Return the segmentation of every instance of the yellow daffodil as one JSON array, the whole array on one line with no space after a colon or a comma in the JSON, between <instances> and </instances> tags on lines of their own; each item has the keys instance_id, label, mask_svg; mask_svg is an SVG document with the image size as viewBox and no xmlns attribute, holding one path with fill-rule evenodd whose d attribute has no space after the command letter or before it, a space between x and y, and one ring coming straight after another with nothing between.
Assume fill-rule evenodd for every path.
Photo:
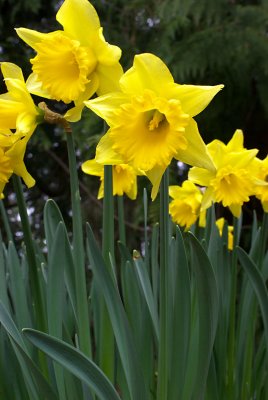
<instances>
[{"instance_id":1,"label":"yellow daffodil","mask_svg":"<svg viewBox=\"0 0 268 400\"><path fill-rule=\"evenodd\" d=\"M113 165L113 195L121 196L125 193L130 199L135 199L137 195L137 172L130 166L126 164L120 164L118 165ZM101 182L98 194L98 199L103 198L104 194L104 165L97 163L95 159L86 161L82 165L82 170L87 174L92 175L99 176Z\"/></svg>"},{"instance_id":2,"label":"yellow daffodil","mask_svg":"<svg viewBox=\"0 0 268 400\"><path fill-rule=\"evenodd\" d=\"M169 194L172 199L169 205L169 212L171 216L173 221L177 224L188 229L195 223L200 216L200 212L203 194L199 188L189 181L184 181L181 187L179 186L169 186ZM202 222L204 227L204 211L201 217Z\"/></svg>"},{"instance_id":3,"label":"yellow daffodil","mask_svg":"<svg viewBox=\"0 0 268 400\"><path fill-rule=\"evenodd\" d=\"M261 160L256 157L254 161L255 170L257 178L264 182L268 183L268 155L265 159ZM263 209L267 214L268 211L268 184L264 185L265 184L259 185L257 184L255 188L255 195L261 202Z\"/></svg>"},{"instance_id":4,"label":"yellow daffodil","mask_svg":"<svg viewBox=\"0 0 268 400\"><path fill-rule=\"evenodd\" d=\"M34 30L23 28L17 29L17 35L36 51L37 55L31 60L33 72L30 76L27 83L32 93L67 103L74 102L76 106L67 112L66 117L69 121L76 121L80 119L83 106L83 101L88 99L96 92L100 95L111 91L118 90L118 81L123 72L119 60L121 56L121 50L116 46L111 45L105 41L97 12L88 0L65 0L59 10L56 16L57 21L62 25L63 29L48 33L42 33Z\"/></svg>"},{"instance_id":5,"label":"yellow daffodil","mask_svg":"<svg viewBox=\"0 0 268 400\"><path fill-rule=\"evenodd\" d=\"M1 69L8 91L8 92L0 95L0 130L4 132L10 129L17 129L22 134L28 134L28 132L33 131L37 125L41 117L42 113L35 105L26 85L21 69L13 63L3 62L1 65Z\"/></svg>"},{"instance_id":6,"label":"yellow daffodil","mask_svg":"<svg viewBox=\"0 0 268 400\"><path fill-rule=\"evenodd\" d=\"M3 196L3 192L4 188L10 177L12 173L11 165L10 160L5 154L3 149L0 146L0 200Z\"/></svg>"},{"instance_id":7,"label":"yellow daffodil","mask_svg":"<svg viewBox=\"0 0 268 400\"><path fill-rule=\"evenodd\" d=\"M256 178L252 172L252 168L254 163L254 159L258 151L257 149L248 150L243 147L243 134L241 130L237 130L227 145L218 140L215 140L208 144L207 148L217 170L213 171L205 168L194 167L189 170L189 179L199 185L207 187L202 203L202 209L208 208L214 202L222 202L224 207L229 207L234 216L239 217L243 203L249 201L249 197L255 193L255 184Z\"/></svg>"},{"instance_id":8,"label":"yellow daffodil","mask_svg":"<svg viewBox=\"0 0 268 400\"><path fill-rule=\"evenodd\" d=\"M140 54L135 57L133 66L122 76L119 82L121 91L105 95L85 102L87 106L106 121L111 128L103 137L97 147L96 156L97 161L104 164L112 164L125 163L144 171L153 184L152 199L156 196L161 178L166 168L174 157L188 164L199 166L214 170L214 166L198 130L196 122L192 118L203 110L224 85L210 86L179 85L175 83L171 74L166 65L159 58L152 54Z\"/></svg>"},{"instance_id":9,"label":"yellow daffodil","mask_svg":"<svg viewBox=\"0 0 268 400\"><path fill-rule=\"evenodd\" d=\"M233 226L229 226L228 224L228 248L229 250L233 250L233 240L234 242L233 233ZM218 228L220 236L222 236L223 232L224 224L225 224L225 220L224 218L220 218L216 220L216 224Z\"/></svg>"}]
</instances>

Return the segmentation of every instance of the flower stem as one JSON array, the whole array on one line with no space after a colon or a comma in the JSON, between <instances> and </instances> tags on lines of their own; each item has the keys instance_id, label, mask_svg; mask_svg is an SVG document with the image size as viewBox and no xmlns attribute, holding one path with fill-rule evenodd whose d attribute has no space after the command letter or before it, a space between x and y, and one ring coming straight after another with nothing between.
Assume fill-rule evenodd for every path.
<instances>
[{"instance_id":1,"label":"flower stem","mask_svg":"<svg viewBox=\"0 0 268 400\"><path fill-rule=\"evenodd\" d=\"M237 255L236 246L238 245L239 237L239 229L238 225L239 223L238 219L234 217L234 223L233 221L234 231L234 241L233 250L231 256L231 269L230 273L231 279L231 293L230 306L229 327L228 350L227 390L228 396L230 399L235 397L235 365L236 347L235 343L236 331L236 306L237 284L237 273L238 275L237 266L238 268L237 259Z\"/></svg>"},{"instance_id":2,"label":"flower stem","mask_svg":"<svg viewBox=\"0 0 268 400\"><path fill-rule=\"evenodd\" d=\"M89 318L88 299L86 285L85 260L85 254L83 238L83 230L81 210L79 186L76 161L74 141L71 133L66 132L67 143L69 163L71 192L73 231L73 256L75 268L76 290L76 301L78 325L78 329L79 343L81 351L88 356L91 356L90 325Z\"/></svg>"},{"instance_id":3,"label":"flower stem","mask_svg":"<svg viewBox=\"0 0 268 400\"><path fill-rule=\"evenodd\" d=\"M40 266L37 260L34 247L34 243L29 221L28 216L27 209L23 192L21 181L19 177L13 174L12 178L14 190L16 194L17 203L21 220L22 228L23 231L29 269L29 276L30 286L33 298L33 304L37 326L38 329L45 332L47 323L46 323L44 302L42 297L41 286L39 275Z\"/></svg>"},{"instance_id":4,"label":"flower stem","mask_svg":"<svg viewBox=\"0 0 268 400\"><path fill-rule=\"evenodd\" d=\"M3 201L1 199L0 202L0 210L4 226L6 232L7 238L9 242L12 241L13 243L13 236L10 227L9 223Z\"/></svg>"},{"instance_id":5,"label":"flower stem","mask_svg":"<svg viewBox=\"0 0 268 400\"><path fill-rule=\"evenodd\" d=\"M125 246L126 242L126 232L125 227L124 208L124 197L122 196L117 196L118 214L119 235L120 242L124 244Z\"/></svg>"},{"instance_id":6,"label":"flower stem","mask_svg":"<svg viewBox=\"0 0 268 400\"><path fill-rule=\"evenodd\" d=\"M167 169L163 176L160 187L160 340L159 347L158 370L158 379L157 398L158 400L167 399L168 379L168 312L167 308L168 304L167 293L168 293L167 282L167 273L169 266L169 211L168 207L169 199L168 193L169 179L169 170Z\"/></svg>"},{"instance_id":7,"label":"flower stem","mask_svg":"<svg viewBox=\"0 0 268 400\"><path fill-rule=\"evenodd\" d=\"M103 211L103 224L102 247L102 252L105 263L112 276L112 268L110 260L110 257L114 258L114 209L113 186L113 173L112 166L106 165L108 166L104 166L104 188ZM115 357L114 336L108 312L103 297L100 300L100 309L101 314L100 318L99 359L100 367L112 382L114 382L114 367Z\"/></svg>"}]
</instances>

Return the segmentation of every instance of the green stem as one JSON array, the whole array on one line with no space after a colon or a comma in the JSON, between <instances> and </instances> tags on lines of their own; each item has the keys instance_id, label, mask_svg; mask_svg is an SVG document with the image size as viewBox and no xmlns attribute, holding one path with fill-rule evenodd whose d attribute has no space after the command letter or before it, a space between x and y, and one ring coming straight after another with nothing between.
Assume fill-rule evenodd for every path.
<instances>
[{"instance_id":1,"label":"green stem","mask_svg":"<svg viewBox=\"0 0 268 400\"><path fill-rule=\"evenodd\" d=\"M113 186L113 167L108 165L104 167L104 188L103 211L103 221L102 252L105 263L111 275L113 275L111 262L110 261L110 257L114 258L114 209ZM100 303L100 319L99 358L100 367L110 380L114 383L114 375L115 371L114 366L115 355L114 336L108 312L103 297Z\"/></svg>"},{"instance_id":2,"label":"green stem","mask_svg":"<svg viewBox=\"0 0 268 400\"><path fill-rule=\"evenodd\" d=\"M124 209L124 197L122 196L117 196L118 210L118 216L119 234L119 238L121 243L126 244L126 232L125 228Z\"/></svg>"},{"instance_id":3,"label":"green stem","mask_svg":"<svg viewBox=\"0 0 268 400\"><path fill-rule=\"evenodd\" d=\"M73 223L73 256L75 268L76 302L77 312L79 344L81 351L85 354L90 357L91 353L90 328L89 317L88 300L86 284L85 259L85 254L83 238L83 230L81 210L79 186L76 161L75 150L73 135L67 132L66 135L68 152L70 176L71 195Z\"/></svg>"},{"instance_id":4,"label":"green stem","mask_svg":"<svg viewBox=\"0 0 268 400\"><path fill-rule=\"evenodd\" d=\"M13 236L10 227L9 223L3 201L1 199L0 202L0 210L4 226L7 236L7 238L9 242L12 241L13 243Z\"/></svg>"},{"instance_id":5,"label":"green stem","mask_svg":"<svg viewBox=\"0 0 268 400\"><path fill-rule=\"evenodd\" d=\"M263 262L267 245L268 229L268 213L265 212L263 216L263 219L261 229L260 248L258 263L258 267L261 269Z\"/></svg>"},{"instance_id":6,"label":"green stem","mask_svg":"<svg viewBox=\"0 0 268 400\"><path fill-rule=\"evenodd\" d=\"M167 282L167 270L169 267L169 200L168 192L169 180L169 171L167 169L163 176L160 187L160 338L159 347L158 370L158 379L157 398L158 400L167 399L168 379L168 346L169 348L168 339L168 312L167 308L168 304L167 293L168 293Z\"/></svg>"},{"instance_id":7,"label":"green stem","mask_svg":"<svg viewBox=\"0 0 268 400\"><path fill-rule=\"evenodd\" d=\"M235 398L235 356L236 348L235 344L236 330L236 306L237 284L237 273L238 275L237 266L238 268L237 259L237 254L236 247L238 244L238 237L239 233L238 224L239 223L237 218L235 218L233 223L234 227L234 243L233 250L231 256L232 257L231 262L231 296L230 305L229 328L228 351L228 362L227 369L228 367L227 376L227 388L228 398L231 399Z\"/></svg>"},{"instance_id":8,"label":"green stem","mask_svg":"<svg viewBox=\"0 0 268 400\"><path fill-rule=\"evenodd\" d=\"M12 179L18 207L23 231L29 269L29 277L31 292L32 292L33 304L37 326L39 330L46 332L47 323L46 323L44 302L42 297L41 286L39 275L40 266L37 260L34 247L34 243L29 221L26 204L25 201L21 181L19 177L15 175L13 175Z\"/></svg>"}]
</instances>

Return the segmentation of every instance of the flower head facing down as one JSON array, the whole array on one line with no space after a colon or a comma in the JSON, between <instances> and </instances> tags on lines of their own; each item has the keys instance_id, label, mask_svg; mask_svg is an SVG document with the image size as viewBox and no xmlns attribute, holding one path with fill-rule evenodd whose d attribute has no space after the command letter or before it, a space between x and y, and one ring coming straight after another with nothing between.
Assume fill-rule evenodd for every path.
<instances>
[{"instance_id":1,"label":"flower head facing down","mask_svg":"<svg viewBox=\"0 0 268 400\"><path fill-rule=\"evenodd\" d=\"M113 195L121 196L125 193L130 199L134 200L137 195L137 177L138 173L133 168L128 165L124 164L119 164L117 165L113 165ZM101 182L98 194L99 199L103 198L104 194L104 165L97 163L95 159L86 161L82 165L82 170L87 174L92 175L99 176Z\"/></svg>"},{"instance_id":2,"label":"flower head facing down","mask_svg":"<svg viewBox=\"0 0 268 400\"><path fill-rule=\"evenodd\" d=\"M27 134L34 130L41 118L42 114L41 110L36 107L28 90L21 70L17 65L3 61L1 64L1 69L8 92L0 95L0 127L1 131L12 129L16 129L23 134Z\"/></svg>"},{"instance_id":3,"label":"flower head facing down","mask_svg":"<svg viewBox=\"0 0 268 400\"><path fill-rule=\"evenodd\" d=\"M106 121L110 127L109 131L103 137L97 147L96 156L97 161L104 164L113 164L124 163L144 171L153 184L152 199L156 196L161 178L166 168L174 157L188 164L206 167L213 170L214 166L206 147L198 131L197 125L192 117L201 112L223 86L221 85L211 87L207 86L180 85L175 83L171 74L166 65L155 55L146 53L135 56L133 66L121 78L119 82L121 91L109 94L84 102L87 106Z\"/></svg>"},{"instance_id":4,"label":"flower head facing down","mask_svg":"<svg viewBox=\"0 0 268 400\"><path fill-rule=\"evenodd\" d=\"M201 206L202 200L203 195L201 190L190 181L184 181L181 187L179 186L169 186L169 196L173 199L170 203L169 208L169 212L171 216L173 221L177 224L188 229L195 223L200 216L203 221L203 217L200 213Z\"/></svg>"},{"instance_id":5,"label":"flower head facing down","mask_svg":"<svg viewBox=\"0 0 268 400\"><path fill-rule=\"evenodd\" d=\"M56 15L57 20L64 29L48 33L41 33L34 30L23 28L17 29L18 36L36 51L36 56L31 59L33 72L28 81L28 85L32 93L45 97L65 102L67 104L73 101L76 105L67 112L66 117L69 121L76 121L80 119L84 101L90 98L94 93L103 94L111 91L118 90L118 81L123 72L119 60L121 56L121 50L116 46L111 45L105 41L96 11L88 0L65 0Z\"/></svg>"},{"instance_id":6,"label":"flower head facing down","mask_svg":"<svg viewBox=\"0 0 268 400\"><path fill-rule=\"evenodd\" d=\"M207 169L195 167L191 168L189 172L189 179L193 182L207 188L202 202L202 208L206 209L214 202L221 202L224 207L229 207L234 216L239 217L243 203L249 201L249 197L255 193L255 177L253 173L254 160L258 150L256 149L248 150L243 147L243 134L241 130L237 130L227 145L218 140L213 141L206 146L213 160L216 170L212 171Z\"/></svg>"}]
</instances>

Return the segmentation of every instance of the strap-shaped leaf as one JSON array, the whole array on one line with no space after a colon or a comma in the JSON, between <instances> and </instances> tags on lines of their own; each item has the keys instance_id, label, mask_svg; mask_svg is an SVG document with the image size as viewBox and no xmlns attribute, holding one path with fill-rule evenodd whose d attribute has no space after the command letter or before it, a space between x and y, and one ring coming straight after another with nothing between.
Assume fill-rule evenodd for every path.
<instances>
[{"instance_id":1,"label":"strap-shaped leaf","mask_svg":"<svg viewBox=\"0 0 268 400\"><path fill-rule=\"evenodd\" d=\"M109 380L94 362L78 350L66 343L56 338L36 330L28 329L24 329L23 332L30 341L54 360L59 363L93 390L100 400L120 400L119 396Z\"/></svg>"}]
</instances>

